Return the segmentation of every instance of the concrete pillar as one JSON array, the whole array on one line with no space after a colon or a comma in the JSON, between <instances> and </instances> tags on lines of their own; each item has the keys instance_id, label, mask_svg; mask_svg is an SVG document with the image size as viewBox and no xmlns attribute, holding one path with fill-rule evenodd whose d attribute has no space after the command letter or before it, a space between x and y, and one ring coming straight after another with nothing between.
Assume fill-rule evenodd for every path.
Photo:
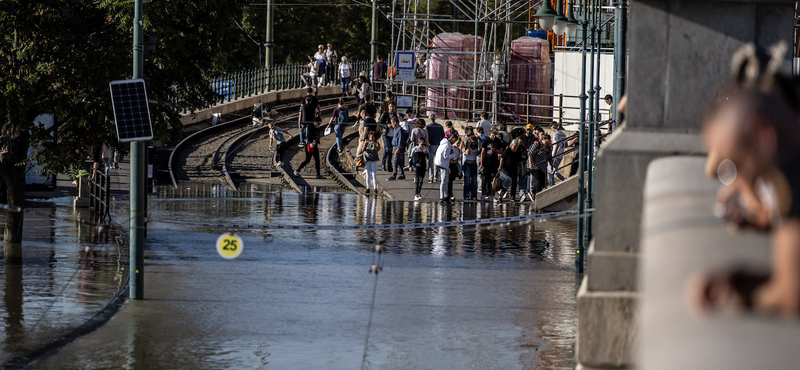
<instances>
[{"instance_id":1,"label":"concrete pillar","mask_svg":"<svg viewBox=\"0 0 800 370\"><path fill-rule=\"evenodd\" d=\"M653 159L669 155L704 155L699 133L705 106L714 89L729 76L732 55L749 41L764 49L783 39L792 46L794 1L784 0L693 1L663 0L631 0L629 25L628 106L625 125L609 138L600 151L597 162L594 237L588 253L587 270L578 297L578 329L576 355L580 368L591 369L630 368L635 366L637 306L637 270L643 187L647 166Z\"/></svg>"}]
</instances>

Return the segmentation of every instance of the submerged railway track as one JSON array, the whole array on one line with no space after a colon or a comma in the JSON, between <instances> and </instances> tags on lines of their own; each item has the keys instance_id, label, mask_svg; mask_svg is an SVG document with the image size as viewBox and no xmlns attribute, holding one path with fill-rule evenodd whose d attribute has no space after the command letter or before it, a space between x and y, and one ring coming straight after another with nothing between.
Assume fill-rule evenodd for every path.
<instances>
[{"instance_id":1,"label":"submerged railway track","mask_svg":"<svg viewBox=\"0 0 800 370\"><path fill-rule=\"evenodd\" d=\"M213 182L222 183L235 190L243 183L284 184L298 192L344 192L359 193L357 182L346 180L353 177L340 167L333 134L322 137L320 141L320 166L324 179L316 179L313 159L299 177L294 176L294 171L305 158L304 149L297 146L299 141L297 125L299 102L283 104L272 108L282 114L275 121L278 127L284 128L287 141L280 147L269 149L269 128L265 125L253 125L250 115L228 115L226 122L200 130L182 140L171 152L168 165L173 186L177 187L180 182ZM320 98L323 123L327 123L339 97ZM352 139L355 130L351 125L347 131L348 139ZM282 165L277 165L278 152L283 155ZM356 102L350 99L347 104L352 108Z\"/></svg>"}]
</instances>

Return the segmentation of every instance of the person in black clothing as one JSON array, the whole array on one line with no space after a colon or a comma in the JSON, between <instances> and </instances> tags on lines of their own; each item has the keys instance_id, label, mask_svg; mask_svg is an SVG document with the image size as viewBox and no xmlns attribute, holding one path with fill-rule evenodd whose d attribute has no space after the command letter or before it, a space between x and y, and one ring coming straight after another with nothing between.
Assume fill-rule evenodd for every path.
<instances>
[{"instance_id":1,"label":"person in black clothing","mask_svg":"<svg viewBox=\"0 0 800 370\"><path fill-rule=\"evenodd\" d=\"M429 175L429 183L437 182L440 181L438 172L439 172L434 164L434 157L441 141L445 138L444 128L436 122L436 113L430 113L429 117L431 121L425 128L428 133L428 141L430 145L428 149L429 151L428 165Z\"/></svg>"},{"instance_id":2,"label":"person in black clothing","mask_svg":"<svg viewBox=\"0 0 800 370\"><path fill-rule=\"evenodd\" d=\"M500 161L500 167L511 177L511 184L510 191L511 201L515 201L516 199L517 184L520 171L522 171L522 154L519 149L521 146L519 139L514 139L511 144L504 152ZM507 192L502 195L505 197L508 192Z\"/></svg>"},{"instance_id":3,"label":"person in black clothing","mask_svg":"<svg viewBox=\"0 0 800 370\"><path fill-rule=\"evenodd\" d=\"M427 168L428 150L426 146L425 138L418 138L417 142L417 146L413 148L411 156L409 160L411 166L415 173L415 177L414 181L415 185L415 201L422 200L421 190Z\"/></svg>"},{"instance_id":4,"label":"person in black clothing","mask_svg":"<svg viewBox=\"0 0 800 370\"><path fill-rule=\"evenodd\" d=\"M389 103L388 106L387 111L383 112L380 117L379 122L384 133L383 137L384 139L384 151L382 159L382 167L384 171L392 172L393 162L392 160L393 156L393 144L392 146L393 139L396 129L392 127L392 120L396 118L399 122L399 117L396 111L396 107L394 103Z\"/></svg>"},{"instance_id":5,"label":"person in black clothing","mask_svg":"<svg viewBox=\"0 0 800 370\"><path fill-rule=\"evenodd\" d=\"M540 140L536 142L529 148L528 159L528 167L531 171L530 190L531 200L533 200L538 192L545 188L547 181L546 176L547 166L551 163L552 159L551 137L547 134L543 134Z\"/></svg>"},{"instance_id":6,"label":"person in black clothing","mask_svg":"<svg viewBox=\"0 0 800 370\"><path fill-rule=\"evenodd\" d=\"M298 127L300 131L300 142L299 146L303 147L307 144L307 140L310 136L308 132L308 127L315 122L317 117L321 117L321 110L318 99L313 94L313 90L310 86L306 90L308 95L301 100L300 113L298 116Z\"/></svg>"},{"instance_id":7,"label":"person in black clothing","mask_svg":"<svg viewBox=\"0 0 800 370\"><path fill-rule=\"evenodd\" d=\"M319 136L318 125L316 122L312 122L307 125L307 139L308 141L304 148L306 156L305 159L294 172L295 177L300 177L299 173L310 161L313 156L315 162L316 176L317 179L323 179L320 172L319 142Z\"/></svg>"},{"instance_id":8,"label":"person in black clothing","mask_svg":"<svg viewBox=\"0 0 800 370\"><path fill-rule=\"evenodd\" d=\"M500 161L499 156L499 150L496 143L492 142L483 151L483 156L480 167L479 172L483 178L482 183L483 188L482 195L482 200L493 200L494 190L492 186L492 181L497 174L499 170Z\"/></svg>"}]
</instances>

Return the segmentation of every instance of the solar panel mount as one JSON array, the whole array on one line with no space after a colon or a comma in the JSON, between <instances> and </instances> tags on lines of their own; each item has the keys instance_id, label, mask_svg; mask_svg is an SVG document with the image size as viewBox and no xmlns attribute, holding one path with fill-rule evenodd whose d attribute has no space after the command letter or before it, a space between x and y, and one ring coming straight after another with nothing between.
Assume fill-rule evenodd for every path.
<instances>
[{"instance_id":1,"label":"solar panel mount","mask_svg":"<svg viewBox=\"0 0 800 370\"><path fill-rule=\"evenodd\" d=\"M118 141L123 142L145 141L153 139L153 131L150 116L145 84L144 79L136 79L132 80L122 80L110 82L110 86L114 116L117 131Z\"/></svg>"}]
</instances>

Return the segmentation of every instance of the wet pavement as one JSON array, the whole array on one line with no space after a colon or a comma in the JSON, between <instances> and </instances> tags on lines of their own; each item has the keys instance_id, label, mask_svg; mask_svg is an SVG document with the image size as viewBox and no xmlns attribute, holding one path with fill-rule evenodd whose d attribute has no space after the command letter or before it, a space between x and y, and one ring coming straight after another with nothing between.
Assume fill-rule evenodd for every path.
<instances>
[{"instance_id":1,"label":"wet pavement","mask_svg":"<svg viewBox=\"0 0 800 370\"><path fill-rule=\"evenodd\" d=\"M84 222L91 222L88 212L82 211L74 212L71 206L71 198L58 198L51 201L30 201L26 209L22 250L22 265L7 265L4 261L0 262L2 298L0 316L3 325L0 334L0 363L4 363L42 348L84 324L107 305L126 284L125 261L119 259L120 254L127 254L127 246L120 247L116 242L114 231L106 227L99 228ZM0 218L0 223L4 223L4 213Z\"/></svg>"},{"instance_id":2,"label":"wet pavement","mask_svg":"<svg viewBox=\"0 0 800 370\"><path fill-rule=\"evenodd\" d=\"M180 189L162 188L149 201L150 222L145 259L145 301L128 301L107 324L69 344L54 355L34 363L32 368L199 368L352 369L361 367L370 309L374 308L365 368L378 369L540 369L570 369L574 367L576 297L580 276L574 273L575 222L571 219L468 227L366 231L279 231L234 230L162 223L157 220L247 224L357 224L431 222L529 214L529 204L433 203L396 202L347 194L298 194L253 184L238 193L213 184L183 185ZM215 240L223 232L235 232L244 240L243 254L235 260L223 260L215 250ZM377 242L386 247L384 269L377 278L368 272ZM115 220L125 222L125 208L114 210ZM374 307L370 304L377 280Z\"/></svg>"}]
</instances>

